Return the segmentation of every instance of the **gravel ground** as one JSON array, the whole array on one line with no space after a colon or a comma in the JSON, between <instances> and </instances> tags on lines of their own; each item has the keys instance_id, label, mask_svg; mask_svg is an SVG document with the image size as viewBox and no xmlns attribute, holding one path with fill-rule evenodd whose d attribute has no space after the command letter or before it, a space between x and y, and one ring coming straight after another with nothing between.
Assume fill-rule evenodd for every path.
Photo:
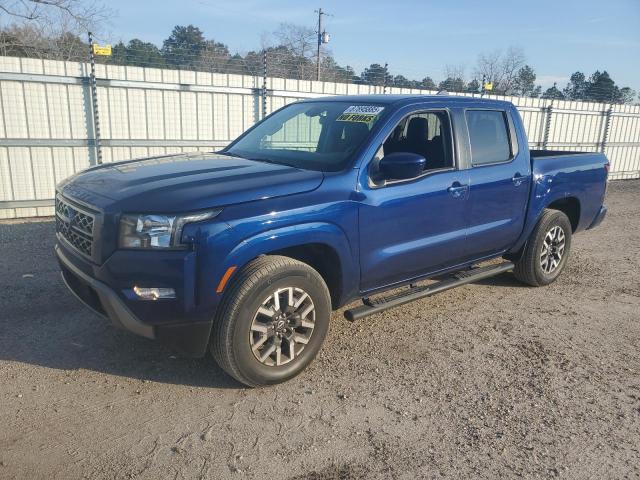
<instances>
[{"instance_id":1,"label":"gravel ground","mask_svg":"<svg viewBox=\"0 0 640 480\"><path fill-rule=\"evenodd\" d=\"M0 478L306 478L474 478L483 477L640 478L640 181L612 182L607 201L611 214L600 228L576 236L568 268L553 286L535 289L521 286L509 274L454 290L351 324L335 311L331 331L321 355L304 374L286 384L263 389L245 389L226 376L210 358L195 360L180 358L160 345L115 329L79 305L62 284L52 252L54 239L52 222L0 224Z\"/></svg>"}]
</instances>

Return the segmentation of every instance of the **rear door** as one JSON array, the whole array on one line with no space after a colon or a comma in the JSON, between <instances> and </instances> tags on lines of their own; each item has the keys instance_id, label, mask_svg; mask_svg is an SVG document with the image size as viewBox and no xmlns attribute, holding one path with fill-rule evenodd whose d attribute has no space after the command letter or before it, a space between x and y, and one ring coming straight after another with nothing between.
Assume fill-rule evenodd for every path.
<instances>
[{"instance_id":1,"label":"rear door","mask_svg":"<svg viewBox=\"0 0 640 480\"><path fill-rule=\"evenodd\" d=\"M468 259L472 260L496 254L505 250L512 246L519 236L524 226L531 176L531 169L527 145L519 146L511 111L507 109L476 109L470 108L465 110L465 115L469 138L471 158L471 166L469 170L470 189L468 218L469 222L467 248Z\"/></svg>"}]
</instances>

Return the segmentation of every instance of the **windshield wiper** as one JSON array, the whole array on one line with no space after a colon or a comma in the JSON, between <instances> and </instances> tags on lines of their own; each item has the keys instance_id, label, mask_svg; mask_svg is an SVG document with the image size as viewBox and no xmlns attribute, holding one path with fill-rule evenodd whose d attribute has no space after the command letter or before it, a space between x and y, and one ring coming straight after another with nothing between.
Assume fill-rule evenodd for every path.
<instances>
[{"instance_id":1,"label":"windshield wiper","mask_svg":"<svg viewBox=\"0 0 640 480\"><path fill-rule=\"evenodd\" d=\"M249 160L264 162L269 163L277 163L273 161L268 159L253 157L251 157L230 152L226 152L220 151L222 152L217 152L218 154Z\"/></svg>"},{"instance_id":2,"label":"windshield wiper","mask_svg":"<svg viewBox=\"0 0 640 480\"><path fill-rule=\"evenodd\" d=\"M237 158L240 158L248 160L261 162L265 163L295 167L294 165L284 162L279 161L275 161L270 159L258 157L252 157L238 154L229 152L216 152L219 154L225 155Z\"/></svg>"},{"instance_id":3,"label":"windshield wiper","mask_svg":"<svg viewBox=\"0 0 640 480\"><path fill-rule=\"evenodd\" d=\"M250 160L261 162L278 165L292 166L294 166L285 162L272 160L270 159L258 157L244 157Z\"/></svg>"},{"instance_id":4,"label":"windshield wiper","mask_svg":"<svg viewBox=\"0 0 640 480\"><path fill-rule=\"evenodd\" d=\"M250 160L256 161L273 164L278 164L280 163L269 159L256 157L246 157Z\"/></svg>"},{"instance_id":5,"label":"windshield wiper","mask_svg":"<svg viewBox=\"0 0 640 480\"><path fill-rule=\"evenodd\" d=\"M228 152L220 151L215 153L217 153L217 154L234 157L237 158L245 158L240 155L234 153Z\"/></svg>"}]
</instances>

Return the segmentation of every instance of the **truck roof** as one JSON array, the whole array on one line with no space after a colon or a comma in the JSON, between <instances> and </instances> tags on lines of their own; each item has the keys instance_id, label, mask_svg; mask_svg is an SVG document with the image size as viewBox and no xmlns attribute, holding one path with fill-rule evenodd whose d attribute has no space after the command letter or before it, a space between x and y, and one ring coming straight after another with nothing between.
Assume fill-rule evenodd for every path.
<instances>
[{"instance_id":1,"label":"truck roof","mask_svg":"<svg viewBox=\"0 0 640 480\"><path fill-rule=\"evenodd\" d=\"M326 101L365 103L373 103L400 106L418 102L423 103L440 103L444 101L448 103L457 104L481 103L487 106L491 106L504 108L513 104L507 101L485 98L449 95L426 95L404 94L374 94L372 95L339 95L313 98L301 100L305 102Z\"/></svg>"}]
</instances>

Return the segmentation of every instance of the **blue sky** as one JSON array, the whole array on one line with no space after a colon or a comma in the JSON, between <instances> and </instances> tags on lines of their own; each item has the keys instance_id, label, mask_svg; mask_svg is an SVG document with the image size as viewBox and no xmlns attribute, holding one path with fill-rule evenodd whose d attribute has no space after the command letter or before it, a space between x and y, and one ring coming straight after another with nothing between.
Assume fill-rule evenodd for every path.
<instances>
[{"instance_id":1,"label":"blue sky","mask_svg":"<svg viewBox=\"0 0 640 480\"><path fill-rule=\"evenodd\" d=\"M179 1L111 0L109 4L116 14L109 29L112 40L128 40L136 37L160 45L175 24L193 24L202 29L207 37L227 44L233 53L259 49L265 33L273 32L282 21L313 26L318 5L333 16L326 18L326 29L333 36L329 46L338 63L352 65L358 73L370 63L389 63L390 72L418 79L428 75L437 81L443 78L445 64L466 65L466 77L471 78L478 54L514 46L524 49L528 62L538 74L538 82L547 87L555 81L562 87L570 74L579 69L589 76L596 69L607 70L619 86L629 86L640 91L640 0L539 0L535 1L503 0L397 0L381 2L369 0L324 0L313 3L302 0L183 0Z\"/></svg>"}]
</instances>

